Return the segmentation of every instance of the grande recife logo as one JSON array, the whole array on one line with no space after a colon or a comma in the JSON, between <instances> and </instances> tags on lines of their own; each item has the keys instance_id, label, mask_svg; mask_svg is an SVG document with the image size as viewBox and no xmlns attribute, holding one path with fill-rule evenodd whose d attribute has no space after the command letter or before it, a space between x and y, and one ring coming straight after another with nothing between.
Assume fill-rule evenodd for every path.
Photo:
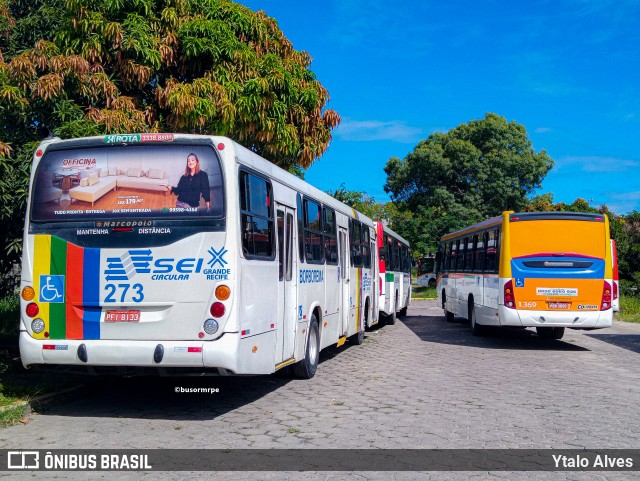
<instances>
[{"instance_id":1,"label":"grande recife logo","mask_svg":"<svg viewBox=\"0 0 640 481\"><path fill-rule=\"evenodd\" d=\"M104 277L107 282L120 281L128 281L138 275L151 274L151 281L178 281L189 280L192 275L197 274L206 275L207 280L217 280L228 279L231 273L231 269L227 267L228 263L224 256L228 253L224 246L218 249L211 247L208 251L210 258L205 266L205 259L201 257L186 257L182 258L168 257L156 257L151 249L142 249L128 250L119 257L107 257L107 266L104 272Z\"/></svg>"}]
</instances>

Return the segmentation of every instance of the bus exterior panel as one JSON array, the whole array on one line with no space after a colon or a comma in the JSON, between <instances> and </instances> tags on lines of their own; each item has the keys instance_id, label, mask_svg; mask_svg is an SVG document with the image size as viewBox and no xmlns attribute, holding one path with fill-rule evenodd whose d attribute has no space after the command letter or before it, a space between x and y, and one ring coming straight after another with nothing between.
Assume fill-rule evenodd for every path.
<instances>
[{"instance_id":1,"label":"bus exterior panel","mask_svg":"<svg viewBox=\"0 0 640 481\"><path fill-rule=\"evenodd\" d=\"M364 310L374 295L370 280L378 269L348 267L339 274L338 262L328 266L323 257L317 262L310 261L302 249L319 250L310 243L298 243L307 230L299 231L297 202L301 192L319 205L336 211L336 226L347 229L353 210L224 137L214 137L174 134L131 134L42 143L35 154L25 227L21 292L32 290L36 296L21 295L20 348L24 367L41 364L70 366L217 369L220 373L266 374L305 358L311 318L317 319L321 348L364 331L363 320L372 316ZM181 183L187 158L196 155L209 191L201 193L199 205L177 204L173 189ZM361 214L358 222L373 231L373 222ZM321 233L321 239L337 241L336 233ZM349 253L348 235L340 248Z\"/></svg>"},{"instance_id":2,"label":"bus exterior panel","mask_svg":"<svg viewBox=\"0 0 640 481\"><path fill-rule=\"evenodd\" d=\"M380 314L393 320L397 312L405 315L411 300L411 253L408 241L380 222L376 222L377 244L379 255L379 278L380 294L378 303Z\"/></svg>"},{"instance_id":3,"label":"bus exterior panel","mask_svg":"<svg viewBox=\"0 0 640 481\"><path fill-rule=\"evenodd\" d=\"M589 329L608 327L612 324L612 274L608 219L601 215L573 213L521 213L505 212L502 216L491 219L443 237L438 256L438 299L449 320L456 316L470 319L473 311L475 322L479 325ZM479 328L472 326L477 334Z\"/></svg>"},{"instance_id":4,"label":"bus exterior panel","mask_svg":"<svg viewBox=\"0 0 640 481\"><path fill-rule=\"evenodd\" d=\"M601 215L583 215L571 213L523 213L510 215L504 237L509 246L503 250L503 271L509 271L508 277L501 278L503 297L505 287L510 279L515 299L515 310L518 314L520 325L583 328L599 328L612 326L611 294L612 277L608 219ZM500 321L507 326L516 321L503 300ZM608 286L609 294L604 293ZM608 296L609 300L602 301Z\"/></svg>"}]
</instances>

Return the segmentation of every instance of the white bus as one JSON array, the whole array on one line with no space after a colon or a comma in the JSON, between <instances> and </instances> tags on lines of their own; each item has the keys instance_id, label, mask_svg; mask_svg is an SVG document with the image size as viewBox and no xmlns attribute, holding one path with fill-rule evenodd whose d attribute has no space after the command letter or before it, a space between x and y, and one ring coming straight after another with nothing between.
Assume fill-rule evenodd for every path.
<instances>
[{"instance_id":1,"label":"white bus","mask_svg":"<svg viewBox=\"0 0 640 481\"><path fill-rule=\"evenodd\" d=\"M225 137L178 134L129 134L43 142L35 151L24 235L21 293L20 349L24 367L47 365L88 368L89 372L143 373L204 372L223 374L268 374L291 365L296 376L310 379L316 371L320 349L350 340L362 344L365 326L377 322L377 311L375 230L370 219Z\"/></svg>"},{"instance_id":2,"label":"white bus","mask_svg":"<svg viewBox=\"0 0 640 481\"><path fill-rule=\"evenodd\" d=\"M411 274L412 260L409 242L380 222L375 222L377 237L379 264L379 306L380 316L390 324L395 324L397 315L406 316L407 310L411 300Z\"/></svg>"},{"instance_id":3,"label":"white bus","mask_svg":"<svg viewBox=\"0 0 640 481\"><path fill-rule=\"evenodd\" d=\"M562 212L530 212L516 213L508 210L501 215L447 235L442 238L437 259L438 281L438 301L445 313L446 321L453 321L456 315L469 320L473 335L482 335L488 326L535 327L540 338L561 339L567 329L598 329L612 326L612 256L608 217L601 214Z\"/></svg>"}]
</instances>

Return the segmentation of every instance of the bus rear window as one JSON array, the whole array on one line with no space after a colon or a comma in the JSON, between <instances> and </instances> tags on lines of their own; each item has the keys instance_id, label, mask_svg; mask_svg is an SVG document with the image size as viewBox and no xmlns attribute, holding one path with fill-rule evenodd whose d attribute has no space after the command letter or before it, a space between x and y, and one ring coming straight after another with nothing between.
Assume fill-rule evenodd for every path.
<instances>
[{"instance_id":1,"label":"bus rear window","mask_svg":"<svg viewBox=\"0 0 640 481\"><path fill-rule=\"evenodd\" d=\"M204 145L154 145L111 145L47 151L38 165L33 184L31 222L85 221L98 219L145 218L188 218L202 215L220 217L224 216L223 187L220 162L212 147Z\"/></svg>"},{"instance_id":2,"label":"bus rear window","mask_svg":"<svg viewBox=\"0 0 640 481\"><path fill-rule=\"evenodd\" d=\"M556 220L531 220L514 222L510 222L510 245L512 258L530 255L550 253L579 254L603 259L609 246L606 236L605 224L601 222L560 219Z\"/></svg>"}]
</instances>

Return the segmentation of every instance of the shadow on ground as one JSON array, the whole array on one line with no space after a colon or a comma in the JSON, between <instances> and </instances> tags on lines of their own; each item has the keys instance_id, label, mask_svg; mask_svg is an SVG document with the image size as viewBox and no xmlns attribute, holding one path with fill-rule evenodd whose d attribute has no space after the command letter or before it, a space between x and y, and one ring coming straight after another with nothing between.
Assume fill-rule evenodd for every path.
<instances>
[{"instance_id":1,"label":"shadow on ground","mask_svg":"<svg viewBox=\"0 0 640 481\"><path fill-rule=\"evenodd\" d=\"M598 340L603 341L634 352L636 353L640 353L640 335L634 334L585 334L588 336Z\"/></svg>"},{"instance_id":2,"label":"shadow on ground","mask_svg":"<svg viewBox=\"0 0 640 481\"><path fill-rule=\"evenodd\" d=\"M41 414L74 417L110 417L179 420L210 420L251 403L291 383L313 383L313 380L303 380L293 379L289 373L279 373L272 375L240 376L173 376L169 377L149 376L134 377L98 376L77 376L79 389L75 392L58 397L49 402L37 405L37 409ZM350 347L349 342L341 347L331 347L321 351L319 370L322 370L322 363L336 356ZM62 378L62 374L52 372L52 376Z\"/></svg>"},{"instance_id":3,"label":"shadow on ground","mask_svg":"<svg viewBox=\"0 0 640 481\"><path fill-rule=\"evenodd\" d=\"M498 328L488 327L486 335L480 336L474 336L471 332L468 320L457 318L452 322L446 322L444 316L428 316L410 316L403 318L402 322L422 340L426 342L455 345L465 345L487 349L539 350L543 351L588 351L588 349L562 340L546 340L537 336L535 330L531 329L504 327Z\"/></svg>"}]
</instances>

